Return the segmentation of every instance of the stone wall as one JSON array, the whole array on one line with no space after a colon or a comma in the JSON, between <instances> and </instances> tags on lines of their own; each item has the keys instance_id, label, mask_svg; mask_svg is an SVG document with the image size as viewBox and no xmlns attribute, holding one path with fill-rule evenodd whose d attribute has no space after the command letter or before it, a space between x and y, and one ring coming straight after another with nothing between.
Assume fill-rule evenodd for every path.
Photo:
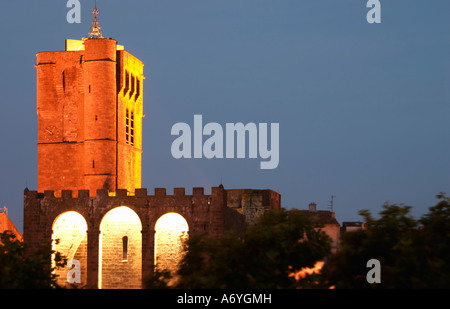
<instances>
[{"instance_id":1,"label":"stone wall","mask_svg":"<svg viewBox=\"0 0 450 309\"><path fill-rule=\"evenodd\" d=\"M40 193L26 189L24 193L24 240L30 245L30 250L37 249L40 244L51 239L53 231L53 225L57 217L66 212L71 211L77 212L85 218L88 227L87 234L87 278L85 284L97 287L99 271L99 256L101 224L103 219L108 212L120 206L126 206L136 214L141 224L142 244L141 243L142 279L153 271L154 257L154 242L155 224L162 215L171 212L179 213L187 222L189 227L189 235L205 233L213 237L221 237L226 230L234 227L225 219L227 210L226 201L226 191L221 187L212 187L210 195L205 195L203 188L193 188L193 195L185 195L185 188L174 189L174 195L166 195L166 189L157 188L154 195L147 195L147 189L137 189L134 195L129 195L126 190L118 190L114 196L110 196L107 190L101 189L97 190L95 196L91 196L88 190L79 190L75 199L74 192L63 190L61 197L55 197L53 190ZM120 244L120 240L114 242ZM235 218L239 217L238 213Z\"/></svg>"},{"instance_id":2,"label":"stone wall","mask_svg":"<svg viewBox=\"0 0 450 309\"><path fill-rule=\"evenodd\" d=\"M228 207L244 215L246 224L251 225L255 224L258 218L268 210L279 210L281 207L281 199L280 194L274 191L270 190L239 189L227 189L227 203Z\"/></svg>"},{"instance_id":3,"label":"stone wall","mask_svg":"<svg viewBox=\"0 0 450 309\"><path fill-rule=\"evenodd\" d=\"M192 195L185 195L185 188L175 188L172 195L168 195L165 188L156 188L153 195L149 195L146 189L136 189L134 195L120 188L114 195L103 189L96 190L95 195L86 190L72 191L63 189L61 197L56 197L53 191L38 192L24 189L24 240L28 243L30 250L37 249L41 243L51 240L57 218L61 215L71 211L78 213L85 219L87 226L87 241L73 254L82 260L83 283L91 287L98 286L99 272L101 276L101 286L111 288L136 288L144 278L152 273L155 260L155 226L159 218L171 212L181 215L185 219L188 227L188 235L192 235L204 233L212 237L219 238L227 231L233 231L242 237L248 225L253 224L257 216L270 209L279 209L279 194L269 190L225 190L222 186L211 188L211 195L204 194L204 188L193 188ZM129 215L118 216L115 220L109 220L109 214L120 208L125 208L135 215L136 220L128 221ZM124 261L122 238L128 237L128 258ZM102 265L98 264L101 255ZM229 204L228 197L232 198Z\"/></svg>"}]
</instances>

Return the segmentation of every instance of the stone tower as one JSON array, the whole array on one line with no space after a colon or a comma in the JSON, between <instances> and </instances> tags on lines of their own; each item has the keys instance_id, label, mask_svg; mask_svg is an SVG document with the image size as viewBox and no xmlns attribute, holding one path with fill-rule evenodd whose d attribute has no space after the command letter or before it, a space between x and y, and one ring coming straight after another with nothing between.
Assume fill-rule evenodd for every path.
<instances>
[{"instance_id":1,"label":"stone tower","mask_svg":"<svg viewBox=\"0 0 450 309\"><path fill-rule=\"evenodd\" d=\"M115 40L101 37L101 33L79 41L67 39L65 51L41 52L37 54L37 104L38 126L38 191L53 190L56 196L60 196L62 190L87 190L94 192L98 189L106 189L110 192L115 192L119 189L125 189L131 192L141 187L142 120L143 114L143 63L125 50Z\"/></svg>"}]
</instances>

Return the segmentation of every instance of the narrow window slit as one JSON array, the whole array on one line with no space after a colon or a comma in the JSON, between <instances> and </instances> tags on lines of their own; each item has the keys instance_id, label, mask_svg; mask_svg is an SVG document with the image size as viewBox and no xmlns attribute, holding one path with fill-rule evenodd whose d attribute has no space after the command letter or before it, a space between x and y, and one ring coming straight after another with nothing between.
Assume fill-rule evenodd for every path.
<instances>
[{"instance_id":1,"label":"narrow window slit","mask_svg":"<svg viewBox=\"0 0 450 309\"><path fill-rule=\"evenodd\" d=\"M126 236L125 235L122 239L123 255L122 259L123 261L127 261L128 257L128 237Z\"/></svg>"},{"instance_id":2,"label":"narrow window slit","mask_svg":"<svg viewBox=\"0 0 450 309\"><path fill-rule=\"evenodd\" d=\"M63 90L65 93L65 87L66 89L65 84L65 71L62 72L62 78Z\"/></svg>"}]
</instances>

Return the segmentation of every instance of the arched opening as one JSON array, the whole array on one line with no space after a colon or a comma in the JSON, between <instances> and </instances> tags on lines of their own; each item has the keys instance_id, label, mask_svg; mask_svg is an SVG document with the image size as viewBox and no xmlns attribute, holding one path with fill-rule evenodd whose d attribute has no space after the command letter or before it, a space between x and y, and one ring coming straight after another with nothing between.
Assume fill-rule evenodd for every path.
<instances>
[{"instance_id":1,"label":"arched opening","mask_svg":"<svg viewBox=\"0 0 450 309\"><path fill-rule=\"evenodd\" d=\"M141 222L138 216L130 207L120 206L109 211L103 218L100 225L99 254L99 288L111 289L116 288L124 289L127 288L142 288L142 227Z\"/></svg>"},{"instance_id":2,"label":"arched opening","mask_svg":"<svg viewBox=\"0 0 450 309\"><path fill-rule=\"evenodd\" d=\"M177 270L179 262L180 262L183 256L183 244L188 238L188 232L189 230L187 222L182 216L176 213L167 213L158 219L155 225L155 259L154 259L157 270L166 270L173 272Z\"/></svg>"},{"instance_id":3,"label":"arched opening","mask_svg":"<svg viewBox=\"0 0 450 309\"><path fill-rule=\"evenodd\" d=\"M56 269L54 273L58 276L57 283L62 286L68 283L73 284L86 284L87 280L87 223L83 216L77 212L73 211L69 211L58 216L55 220L52 227L52 250L58 252L64 256L68 261L67 267L63 269ZM55 256L53 253L52 258L52 266L55 266Z\"/></svg>"}]
</instances>

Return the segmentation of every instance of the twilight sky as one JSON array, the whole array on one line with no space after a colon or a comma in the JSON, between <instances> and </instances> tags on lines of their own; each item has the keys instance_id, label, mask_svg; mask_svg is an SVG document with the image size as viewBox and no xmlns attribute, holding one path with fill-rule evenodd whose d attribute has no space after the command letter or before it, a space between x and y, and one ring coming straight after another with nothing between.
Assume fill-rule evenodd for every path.
<instances>
[{"instance_id":1,"label":"twilight sky","mask_svg":"<svg viewBox=\"0 0 450 309\"><path fill-rule=\"evenodd\" d=\"M196 187L204 187L206 193L222 182L226 189L243 188L272 189L282 194L282 207L305 209L310 202L316 202L319 210L327 210L331 195L335 195L334 210L339 222L361 220L358 210L369 209L377 215L385 201L413 206L413 215L419 217L438 201L434 196L442 191L450 194L450 17L450 0L381 0L381 24L368 24L366 0L146 0L97 0L103 36L112 38L145 63L142 186L153 194L154 187L165 187L171 195L173 187L185 187L188 194ZM63 50L65 38L80 39L87 36L92 18L93 1L81 0L81 24L68 24L66 0L20 1L1 1L0 8L1 61L0 78L0 207L8 206L10 218L21 232L23 228L23 189L37 190L36 52ZM225 127L225 123L280 123L280 162L275 170L260 170L260 159L173 159L170 146L176 137L170 134L174 123L185 122L193 128L194 113L203 115L203 123L216 122Z\"/></svg>"}]
</instances>

